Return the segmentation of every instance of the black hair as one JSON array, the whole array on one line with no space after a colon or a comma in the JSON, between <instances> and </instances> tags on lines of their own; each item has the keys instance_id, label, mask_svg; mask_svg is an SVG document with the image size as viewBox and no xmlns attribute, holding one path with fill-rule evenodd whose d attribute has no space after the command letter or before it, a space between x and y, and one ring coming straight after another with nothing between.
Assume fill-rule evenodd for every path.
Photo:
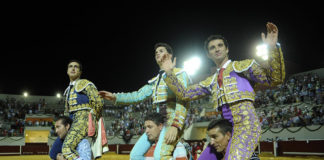
<instances>
[{"instance_id":1,"label":"black hair","mask_svg":"<svg viewBox=\"0 0 324 160\"><path fill-rule=\"evenodd\" d=\"M160 42L161 43L156 43L154 46L154 53L155 51L158 47L165 47L168 53L173 55L173 51L171 46L169 44Z\"/></svg>"},{"instance_id":2,"label":"black hair","mask_svg":"<svg viewBox=\"0 0 324 160\"><path fill-rule=\"evenodd\" d=\"M73 62L75 62L79 64L79 68L82 73L82 64L79 60L75 59L73 59L69 61L68 65Z\"/></svg>"},{"instance_id":3,"label":"black hair","mask_svg":"<svg viewBox=\"0 0 324 160\"><path fill-rule=\"evenodd\" d=\"M144 117L144 121L149 121L147 120L153 121L156 125L163 124L164 124L165 121L164 120L165 118L162 114L153 112L154 113L151 113L147 114L145 118Z\"/></svg>"},{"instance_id":4,"label":"black hair","mask_svg":"<svg viewBox=\"0 0 324 160\"><path fill-rule=\"evenodd\" d=\"M67 126L69 124L71 128L72 123L72 119L70 117L64 116L60 116L55 120L57 121L61 120L61 121L64 126Z\"/></svg>"},{"instance_id":5,"label":"black hair","mask_svg":"<svg viewBox=\"0 0 324 160\"><path fill-rule=\"evenodd\" d=\"M221 133L224 135L228 132L232 133L232 123L225 119L222 119L218 120L214 120L210 122L207 128L207 132L208 131L215 128L220 128Z\"/></svg>"},{"instance_id":6,"label":"black hair","mask_svg":"<svg viewBox=\"0 0 324 160\"><path fill-rule=\"evenodd\" d=\"M206 40L204 44L204 47L208 54L208 45L210 41L214 40L219 39L223 40L224 44L226 47L227 49L229 46L227 40L221 35L213 35L209 36Z\"/></svg>"}]
</instances>

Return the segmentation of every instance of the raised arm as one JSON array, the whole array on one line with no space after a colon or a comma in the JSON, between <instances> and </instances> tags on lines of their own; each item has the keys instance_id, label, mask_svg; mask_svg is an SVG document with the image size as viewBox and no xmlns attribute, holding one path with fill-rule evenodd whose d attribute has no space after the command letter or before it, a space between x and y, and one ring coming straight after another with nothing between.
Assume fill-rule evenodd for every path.
<instances>
[{"instance_id":1,"label":"raised arm","mask_svg":"<svg viewBox=\"0 0 324 160\"><path fill-rule=\"evenodd\" d=\"M176 63L176 59L175 57L173 62L171 61L171 57L167 55L164 56L163 59L161 67L164 71L165 70L167 76L165 79L165 81L170 89L175 93L177 98L182 101L191 101L202 98L206 96L211 94L212 93L208 90L209 89L198 84L194 84L186 87L181 83L173 72L173 68L174 68Z\"/></svg>"},{"instance_id":2,"label":"raised arm","mask_svg":"<svg viewBox=\"0 0 324 160\"><path fill-rule=\"evenodd\" d=\"M267 30L268 32L266 36L263 32L261 35L263 42L268 45L269 53L268 59L269 60L258 63L254 60L247 60L235 62L233 63L233 67L236 72L241 73L242 73L251 80L255 82L259 85L270 86L275 86L279 84L284 83L283 82L285 78L285 66L284 62L283 55L280 45L277 43L278 37L278 28L272 23L268 22L267 25Z\"/></svg>"},{"instance_id":3,"label":"raised arm","mask_svg":"<svg viewBox=\"0 0 324 160\"><path fill-rule=\"evenodd\" d=\"M211 93L207 88L202 86L198 84L194 84L187 87L180 83L178 79L175 75L175 74L171 72L172 73L167 73L167 78L166 76L165 81L170 89L175 93L177 98L181 101L191 101L199 99L211 94Z\"/></svg>"},{"instance_id":4,"label":"raised arm","mask_svg":"<svg viewBox=\"0 0 324 160\"><path fill-rule=\"evenodd\" d=\"M269 77L270 75L270 83L268 83L272 86L280 84L284 82L285 76L285 67L283 55L280 44L278 42L278 35L279 31L276 25L270 22L269 21L266 25L267 29L267 34L266 36L263 32L261 35L263 42L267 44L270 48L270 52L268 61L269 67L270 68L266 68L266 72Z\"/></svg>"}]
</instances>

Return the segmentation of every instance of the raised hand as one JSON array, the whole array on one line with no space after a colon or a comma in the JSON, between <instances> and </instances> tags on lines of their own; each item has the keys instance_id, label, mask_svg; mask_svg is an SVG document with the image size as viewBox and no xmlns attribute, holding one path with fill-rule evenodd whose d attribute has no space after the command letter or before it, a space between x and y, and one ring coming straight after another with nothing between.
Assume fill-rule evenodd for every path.
<instances>
[{"instance_id":1,"label":"raised hand","mask_svg":"<svg viewBox=\"0 0 324 160\"><path fill-rule=\"evenodd\" d=\"M99 91L98 94L103 98L107 100L114 101L116 100L116 96L112 93L107 91Z\"/></svg>"},{"instance_id":2,"label":"raised hand","mask_svg":"<svg viewBox=\"0 0 324 160\"><path fill-rule=\"evenodd\" d=\"M173 61L173 63L171 59L172 57L172 56L168 54L167 56L167 54L162 57L161 66L160 64L161 69L165 71L166 73L170 73L172 70L176 65L176 56Z\"/></svg>"},{"instance_id":3,"label":"raised hand","mask_svg":"<svg viewBox=\"0 0 324 160\"><path fill-rule=\"evenodd\" d=\"M267 35L266 35L263 33L261 33L261 37L263 42L267 44L269 47L274 48L276 47L276 44L278 40L278 29L276 25L270 22L269 21L266 25L267 29Z\"/></svg>"}]
</instances>

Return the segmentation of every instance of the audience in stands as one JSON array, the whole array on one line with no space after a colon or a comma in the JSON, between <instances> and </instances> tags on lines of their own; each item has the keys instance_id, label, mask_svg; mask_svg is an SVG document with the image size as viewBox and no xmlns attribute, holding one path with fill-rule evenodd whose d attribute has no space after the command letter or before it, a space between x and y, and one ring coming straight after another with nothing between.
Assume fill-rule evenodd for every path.
<instances>
[{"instance_id":1,"label":"audience in stands","mask_svg":"<svg viewBox=\"0 0 324 160\"><path fill-rule=\"evenodd\" d=\"M260 119L263 129L269 128L294 127L314 125L324 125L324 83L319 78L318 74L306 74L291 77L282 85L276 88L264 90L260 90L256 92L255 107ZM26 114L54 114L54 117L62 116L64 103L63 98L57 101L54 105L62 107L50 108L45 106L51 105L41 98L37 101L31 103L27 102L23 99L16 100L15 98L7 96L6 98L0 100L0 136L23 136L25 126L49 126L53 127L53 123L45 121L34 122L30 121L26 121ZM150 102L146 101L132 106L120 106L108 105L104 106L103 115L107 123L105 123L106 132L108 136L116 136L123 137L126 133L128 137L142 135L144 132L144 121L143 116L154 110ZM204 114L207 108L211 108L209 98L191 102L190 108L188 109L185 127L187 127L196 122L203 122L210 121L214 119L221 119L220 112L215 112L212 114ZM51 134L54 135L53 129Z\"/></svg>"}]
</instances>

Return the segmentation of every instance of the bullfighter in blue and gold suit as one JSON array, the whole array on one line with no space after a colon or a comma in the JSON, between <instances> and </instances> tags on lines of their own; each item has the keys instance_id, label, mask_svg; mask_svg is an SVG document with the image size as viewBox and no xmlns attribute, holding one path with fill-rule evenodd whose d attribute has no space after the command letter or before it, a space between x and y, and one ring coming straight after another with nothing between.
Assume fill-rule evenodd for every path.
<instances>
[{"instance_id":1,"label":"bullfighter in blue and gold suit","mask_svg":"<svg viewBox=\"0 0 324 160\"><path fill-rule=\"evenodd\" d=\"M170 90L168 88L164 80L166 74L162 71L155 77L148 81L148 84L145 85L137 91L132 92L128 93L121 93L113 94L109 92L105 91L98 92L106 99L115 101L116 105L125 105L138 103L150 98L152 98L153 106L157 111L165 115L167 119L166 130L160 134L164 136L160 136L154 152L154 159L169 160L172 156L172 152L177 143L178 137L181 137L183 131L185 119L187 114L188 104L177 100L175 94ZM152 136L144 133L136 143L132 150L130 154L130 160L140 160L144 159L144 155L150 147L152 142L149 143L148 136ZM164 43L159 43L155 45L155 55L156 61L159 65L163 56L172 54L172 50L170 46ZM188 86L189 78L185 71L175 67L173 74L178 78L180 83L184 86Z\"/></svg>"},{"instance_id":2,"label":"bullfighter in blue and gold suit","mask_svg":"<svg viewBox=\"0 0 324 160\"><path fill-rule=\"evenodd\" d=\"M207 96L211 95L214 104L214 108L219 108L222 112L223 117L233 123L232 137L227 147L226 153L224 156L226 160L249 160L259 141L261 133L261 129L258 117L255 111L253 104L255 97L255 93L249 81L268 86L275 86L283 82L285 77L285 69L282 51L277 42L278 30L274 24L267 23L268 35L262 34L262 39L270 48L269 58L266 65L259 65L255 60L251 59L240 61L232 61L228 59L228 45L226 40L224 37L217 35L213 35L208 38L205 44L205 47L208 52L208 57L215 63L218 68L216 73L200 83L189 86L183 86L172 72L175 63L168 59L163 60L162 69L166 70L167 76L165 80L169 88L175 93L177 97L183 101L195 100ZM207 152L202 152L201 157L208 157Z\"/></svg>"},{"instance_id":3,"label":"bullfighter in blue and gold suit","mask_svg":"<svg viewBox=\"0 0 324 160\"><path fill-rule=\"evenodd\" d=\"M81 74L82 70L82 66L80 62L76 60L72 60L68 65L67 73L70 79L70 86L66 90L64 94L66 97L65 108L68 113L73 121L71 128L68 133L63 143L62 154L64 158L70 160L78 158L78 154L76 151L77 146L80 141L88 136L88 130L89 112L93 119L95 125L101 116L101 113L103 105L103 99L98 95L98 91L93 83L85 79L80 79Z\"/></svg>"}]
</instances>

